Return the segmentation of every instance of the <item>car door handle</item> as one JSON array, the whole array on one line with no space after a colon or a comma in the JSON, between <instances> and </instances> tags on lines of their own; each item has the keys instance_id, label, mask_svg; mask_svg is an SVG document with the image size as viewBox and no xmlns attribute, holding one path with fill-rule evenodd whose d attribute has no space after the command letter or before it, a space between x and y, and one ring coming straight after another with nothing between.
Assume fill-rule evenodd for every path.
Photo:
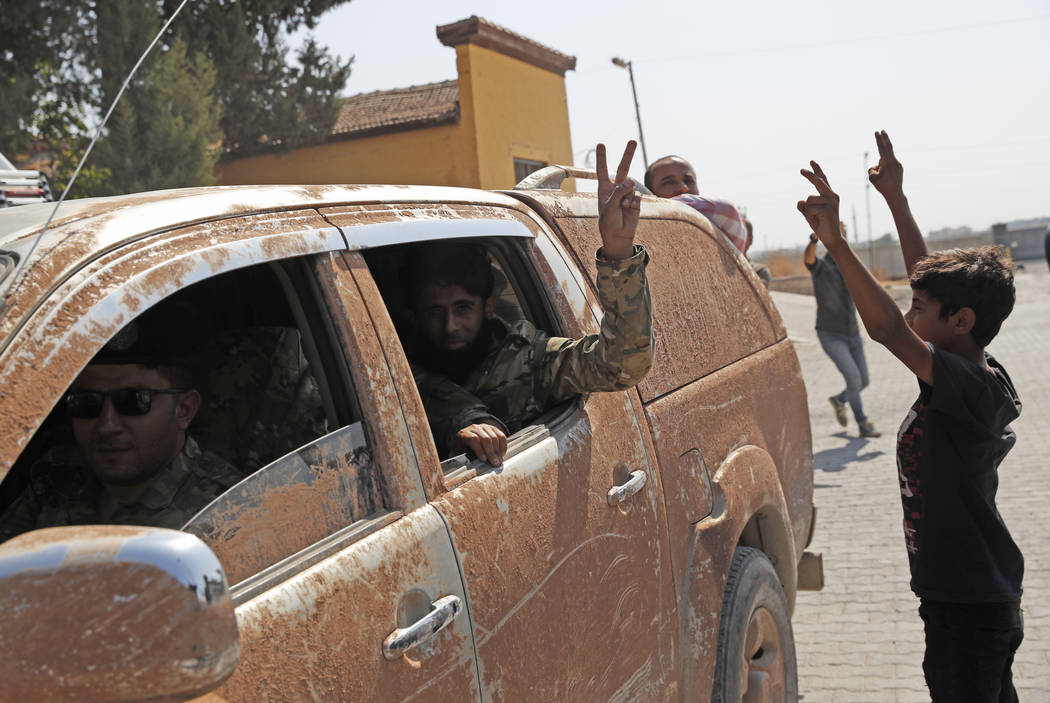
<instances>
[{"instance_id":1,"label":"car door handle","mask_svg":"<svg viewBox=\"0 0 1050 703\"><path fill-rule=\"evenodd\" d=\"M615 486L607 493L607 504L614 507L622 503L632 496L640 492L647 482L647 476L645 472L641 470L631 472L629 480L621 485Z\"/></svg>"},{"instance_id":2,"label":"car door handle","mask_svg":"<svg viewBox=\"0 0 1050 703\"><path fill-rule=\"evenodd\" d=\"M431 604L431 611L413 624L407 627L394 630L385 640L383 646L384 657L389 660L395 660L411 649L428 641L449 624L462 611L462 600L453 594L438 599Z\"/></svg>"}]
</instances>

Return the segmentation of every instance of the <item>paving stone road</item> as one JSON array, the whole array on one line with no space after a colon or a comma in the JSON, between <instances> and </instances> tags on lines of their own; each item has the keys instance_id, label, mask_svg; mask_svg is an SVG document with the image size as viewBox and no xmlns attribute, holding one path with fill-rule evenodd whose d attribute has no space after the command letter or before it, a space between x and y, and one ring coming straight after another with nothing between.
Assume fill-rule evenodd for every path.
<instances>
[{"instance_id":1,"label":"paving stone road","mask_svg":"<svg viewBox=\"0 0 1050 703\"><path fill-rule=\"evenodd\" d=\"M807 387L813 435L817 528L810 549L824 555L825 589L799 593L794 621L799 668L800 698L807 703L929 702L921 667L924 644L917 599L910 591L895 460L896 430L918 391L914 378L884 348L866 339L865 349L873 384L862 393L866 412L884 435L874 440L858 439L855 424L843 429L835 421L827 398L844 387L839 374L821 349L814 333L815 306L813 297L785 293L773 294L799 356ZM1043 262L1029 262L1016 276L1018 299L1013 313L989 348L1010 373L1023 403L1022 416L1013 425L1019 440L1000 468L999 509L1026 559L1022 609L1026 635L1013 666L1014 678L1021 702L1050 702L1050 477L1050 373L1050 276ZM900 290L901 305L911 293Z\"/></svg>"}]
</instances>

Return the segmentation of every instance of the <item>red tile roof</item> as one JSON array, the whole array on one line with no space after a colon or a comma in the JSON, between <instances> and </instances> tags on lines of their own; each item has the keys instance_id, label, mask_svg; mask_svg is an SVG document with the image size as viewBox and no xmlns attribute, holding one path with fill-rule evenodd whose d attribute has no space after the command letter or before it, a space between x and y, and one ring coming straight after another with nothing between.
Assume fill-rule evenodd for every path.
<instances>
[{"instance_id":1,"label":"red tile roof","mask_svg":"<svg viewBox=\"0 0 1050 703\"><path fill-rule=\"evenodd\" d=\"M458 91L458 82L454 79L436 83L379 91L351 96L344 100L340 114L330 134L334 137L354 137L383 132L439 125L457 122L459 118Z\"/></svg>"}]
</instances>

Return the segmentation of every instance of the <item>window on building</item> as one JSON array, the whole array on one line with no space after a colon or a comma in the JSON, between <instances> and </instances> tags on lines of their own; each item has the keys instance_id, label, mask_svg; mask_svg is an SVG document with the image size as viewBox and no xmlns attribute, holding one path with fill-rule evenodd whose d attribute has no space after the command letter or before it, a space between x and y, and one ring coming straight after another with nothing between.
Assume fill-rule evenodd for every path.
<instances>
[{"instance_id":1,"label":"window on building","mask_svg":"<svg viewBox=\"0 0 1050 703\"><path fill-rule=\"evenodd\" d=\"M549 165L545 162L525 159L514 157L515 183L519 183L530 174Z\"/></svg>"}]
</instances>

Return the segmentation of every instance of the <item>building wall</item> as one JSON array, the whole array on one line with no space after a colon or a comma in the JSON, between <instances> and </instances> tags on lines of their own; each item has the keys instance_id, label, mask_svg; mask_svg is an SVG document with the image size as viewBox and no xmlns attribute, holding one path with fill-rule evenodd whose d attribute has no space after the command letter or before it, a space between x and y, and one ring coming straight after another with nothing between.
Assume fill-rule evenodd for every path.
<instances>
[{"instance_id":1,"label":"building wall","mask_svg":"<svg viewBox=\"0 0 1050 703\"><path fill-rule=\"evenodd\" d=\"M479 180L475 146L471 132L462 122L458 124L437 126L343 140L335 140L322 144L278 154L268 154L221 162L216 166L216 174L220 184L291 184L356 183L478 186Z\"/></svg>"},{"instance_id":2,"label":"building wall","mask_svg":"<svg viewBox=\"0 0 1050 703\"><path fill-rule=\"evenodd\" d=\"M1042 259L1045 255L1045 246L1044 241L1047 231L1047 224L1042 223L1030 227L1010 229L1004 224L993 225L992 230L995 243L1010 249L1012 257L1016 260L1025 260Z\"/></svg>"},{"instance_id":3,"label":"building wall","mask_svg":"<svg viewBox=\"0 0 1050 703\"><path fill-rule=\"evenodd\" d=\"M565 84L562 76L481 46L467 43L456 46L459 77L461 108L466 123L468 114L475 125L480 173L479 186L486 189L505 189L515 185L514 158L571 165L573 161Z\"/></svg>"},{"instance_id":4,"label":"building wall","mask_svg":"<svg viewBox=\"0 0 1050 703\"><path fill-rule=\"evenodd\" d=\"M968 248L995 244L1007 248L1013 261L1022 262L1041 259L1045 256L1042 239L1047 231L1043 225L1007 231L1005 225L994 225L993 229L953 238L925 241L930 252L958 248ZM869 248L866 240L851 242L851 246L862 262L883 279L899 279L908 277L898 241L880 242ZM774 290L812 294L812 286L808 282L809 274L793 276L780 276ZM767 264L771 255L778 255L802 262L803 248L776 252L763 252L753 258ZM820 246L817 254L822 257L826 251Z\"/></svg>"},{"instance_id":5,"label":"building wall","mask_svg":"<svg viewBox=\"0 0 1050 703\"><path fill-rule=\"evenodd\" d=\"M563 76L480 46L465 43L456 46L461 120L455 124L421 128L341 140L279 154L268 154L219 163L215 170L221 184L358 183L445 185L507 190L515 184L513 159L517 157L547 163L573 164L565 85ZM571 179L563 187L573 189Z\"/></svg>"}]
</instances>

